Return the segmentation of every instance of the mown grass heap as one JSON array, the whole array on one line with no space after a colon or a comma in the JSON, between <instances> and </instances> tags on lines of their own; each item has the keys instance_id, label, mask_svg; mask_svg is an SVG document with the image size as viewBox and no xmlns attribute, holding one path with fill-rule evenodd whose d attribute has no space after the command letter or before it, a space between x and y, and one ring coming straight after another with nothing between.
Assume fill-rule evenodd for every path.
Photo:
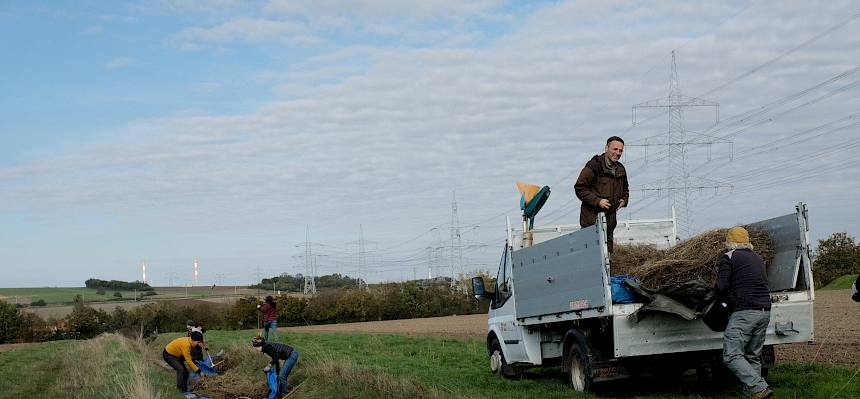
<instances>
[{"instance_id":1,"label":"mown grass heap","mask_svg":"<svg viewBox=\"0 0 860 399\"><path fill-rule=\"evenodd\" d=\"M265 374L263 370L270 357L261 354L250 347L234 346L227 348L223 357L224 362L215 368L220 372L218 376L206 376L200 380L190 389L199 395L214 398L225 398L248 397L254 398L265 397L268 392Z\"/></svg>"},{"instance_id":2,"label":"mown grass heap","mask_svg":"<svg viewBox=\"0 0 860 399\"><path fill-rule=\"evenodd\" d=\"M710 285L716 280L720 256L728 250L724 246L727 228L722 228L706 232L681 242L669 250L659 250L649 245L616 245L611 264L612 274L629 274L639 279L645 287L658 290L689 281L699 279ZM770 267L773 257L773 246L772 239L766 231L745 226L749 233L751 243L758 254L762 256L766 267Z\"/></svg>"}]
</instances>

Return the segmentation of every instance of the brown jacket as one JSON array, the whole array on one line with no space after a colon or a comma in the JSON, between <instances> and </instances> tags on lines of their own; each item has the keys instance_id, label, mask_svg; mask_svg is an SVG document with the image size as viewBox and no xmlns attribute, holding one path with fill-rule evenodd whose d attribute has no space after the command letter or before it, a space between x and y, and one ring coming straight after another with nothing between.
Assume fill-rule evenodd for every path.
<instances>
[{"instance_id":1,"label":"brown jacket","mask_svg":"<svg viewBox=\"0 0 860 399\"><path fill-rule=\"evenodd\" d=\"M582 201L580 219L581 227L589 226L595 224L598 212L606 212L613 215L620 205L620 200L624 198L625 206L629 205L629 189L626 170L620 162L616 162L615 174L605 166L604 154L599 154L588 161L578 176L574 186L577 197ZM609 200L611 205L608 210L601 209L598 202L604 198Z\"/></svg>"}]
</instances>

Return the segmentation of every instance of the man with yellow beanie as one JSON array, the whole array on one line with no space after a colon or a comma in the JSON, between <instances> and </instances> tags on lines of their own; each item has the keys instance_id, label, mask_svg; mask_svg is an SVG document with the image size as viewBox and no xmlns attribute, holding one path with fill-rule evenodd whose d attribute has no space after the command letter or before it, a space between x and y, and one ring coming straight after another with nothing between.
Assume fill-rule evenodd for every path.
<instances>
[{"instance_id":1,"label":"man with yellow beanie","mask_svg":"<svg viewBox=\"0 0 860 399\"><path fill-rule=\"evenodd\" d=\"M753 249L747 230L742 227L733 227L728 230L726 237L726 245L729 251L720 257L718 274L715 286L717 300L727 303L732 312L725 330L722 357L725 364L738 378L755 399L770 398L774 394L761 374L762 361L761 355L770 318L771 302L769 292L767 274L763 260Z\"/></svg>"}]
</instances>

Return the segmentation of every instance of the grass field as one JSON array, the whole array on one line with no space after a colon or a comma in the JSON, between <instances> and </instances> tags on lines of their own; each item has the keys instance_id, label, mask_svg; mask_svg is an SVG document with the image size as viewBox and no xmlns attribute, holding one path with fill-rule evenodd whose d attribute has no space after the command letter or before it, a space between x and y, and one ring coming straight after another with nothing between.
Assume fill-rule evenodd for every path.
<instances>
[{"instance_id":1,"label":"grass field","mask_svg":"<svg viewBox=\"0 0 860 399\"><path fill-rule=\"evenodd\" d=\"M49 305L71 304L75 295L81 295L86 303L123 300L133 300L136 296L141 297L141 292L128 291L106 290L104 295L97 294L97 290L83 287L42 287L38 288L0 288L0 296L7 297L6 301L14 304L16 300L27 303L42 299ZM154 300L165 299L200 298L230 296L257 295L258 291L262 295L269 294L268 292L249 289L242 287L210 287L155 287L157 295L145 298ZM122 298L113 297L115 291L122 293Z\"/></svg>"},{"instance_id":2,"label":"grass field","mask_svg":"<svg viewBox=\"0 0 860 399\"><path fill-rule=\"evenodd\" d=\"M856 280L858 275L855 274L851 275L846 275L838 278L833 281L826 286L820 289L825 290L841 290L850 289L852 285Z\"/></svg>"},{"instance_id":3,"label":"grass field","mask_svg":"<svg viewBox=\"0 0 860 399\"><path fill-rule=\"evenodd\" d=\"M619 397L626 398L740 398L738 390L698 381L694 375L687 375L679 381L662 381L645 375L642 379L606 384L599 389L596 396L576 394L567 387L556 370L528 371L521 381L508 381L490 373L483 342L474 339L468 340L380 335L286 333L283 329L280 335L301 352L300 360L289 379L294 390L289 398L484 398L488 397L533 398ZM45 397L102 398L107 397L142 398L179 398L173 386L173 374L159 366L161 349L176 334L160 337L149 345L112 335L85 342L56 342L0 353L0 398ZM780 364L771 370L769 379L779 398L860 398L860 377L857 370L821 365ZM224 376L210 377L208 383L214 385L221 377L226 383L223 388L264 390L263 368L268 358L251 350L247 344L256 331L211 331L206 334L210 350L226 349L229 362L234 365ZM39 381L31 385L26 381Z\"/></svg>"}]
</instances>

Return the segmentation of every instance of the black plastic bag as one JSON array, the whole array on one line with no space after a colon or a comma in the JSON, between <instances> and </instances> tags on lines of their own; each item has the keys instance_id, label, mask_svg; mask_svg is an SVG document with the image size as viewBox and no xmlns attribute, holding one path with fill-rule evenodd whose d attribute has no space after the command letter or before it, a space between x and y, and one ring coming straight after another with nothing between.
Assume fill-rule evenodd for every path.
<instances>
[{"instance_id":1,"label":"black plastic bag","mask_svg":"<svg viewBox=\"0 0 860 399\"><path fill-rule=\"evenodd\" d=\"M714 301L706 312L702 318L703 321L712 331L719 332L725 331L732 312L728 305L721 301Z\"/></svg>"}]
</instances>

